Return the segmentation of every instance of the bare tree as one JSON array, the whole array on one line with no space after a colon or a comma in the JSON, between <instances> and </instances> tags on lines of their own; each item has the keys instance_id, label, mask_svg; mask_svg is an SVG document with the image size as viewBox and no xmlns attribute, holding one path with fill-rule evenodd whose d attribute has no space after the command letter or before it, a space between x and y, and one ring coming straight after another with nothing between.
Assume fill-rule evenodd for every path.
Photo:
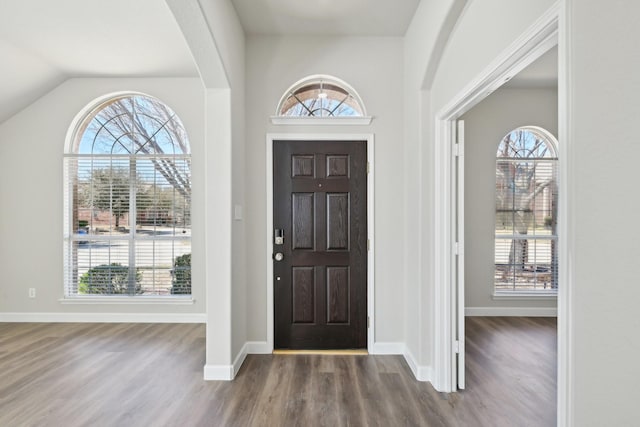
<instances>
[{"instance_id":1,"label":"bare tree","mask_svg":"<svg viewBox=\"0 0 640 427\"><path fill-rule=\"evenodd\" d=\"M555 184L555 177L553 173L542 173L538 170L540 163L535 161L547 157L551 154L545 141L539 138L532 139L530 131L520 129L508 135L499 147L497 165L498 184L496 198L496 212L502 223L511 226L515 235L526 236L530 230L536 228L535 204L536 198L542 193L544 189ZM516 238L511 240L511 246L509 254L509 265L518 270L524 270L528 261L529 250L527 238Z\"/></svg>"},{"instance_id":2,"label":"bare tree","mask_svg":"<svg viewBox=\"0 0 640 427\"><path fill-rule=\"evenodd\" d=\"M83 197L84 201L87 205L99 210L111 212L115 219L115 227L120 227L120 221L130 210L131 206L130 194L131 178L129 170L118 168L104 168L102 169L96 169L92 171L90 184L83 189ZM136 200L138 209L144 208L150 203L149 196L141 180L137 177L136 190Z\"/></svg>"},{"instance_id":3,"label":"bare tree","mask_svg":"<svg viewBox=\"0 0 640 427\"><path fill-rule=\"evenodd\" d=\"M106 152L125 152L131 154L138 154L159 155L148 159L157 171L184 197L190 198L191 188L189 176L186 171L191 168L188 160L186 170L181 170L173 160L161 155L186 154L190 151L186 132L174 113L158 100L147 97L128 97L115 100L101 110L91 125L96 136L94 144L103 144L99 151Z\"/></svg>"}]
</instances>

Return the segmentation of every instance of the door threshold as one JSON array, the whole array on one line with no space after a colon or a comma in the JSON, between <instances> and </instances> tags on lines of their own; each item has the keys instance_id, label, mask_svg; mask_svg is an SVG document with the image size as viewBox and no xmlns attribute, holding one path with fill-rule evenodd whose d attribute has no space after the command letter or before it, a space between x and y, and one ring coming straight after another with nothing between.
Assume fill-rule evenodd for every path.
<instances>
[{"instance_id":1,"label":"door threshold","mask_svg":"<svg viewBox=\"0 0 640 427\"><path fill-rule=\"evenodd\" d=\"M352 349L342 350L338 349L334 350L302 350L280 349L274 349L273 352L274 355L318 355L341 356L362 356L370 354L366 349Z\"/></svg>"}]
</instances>

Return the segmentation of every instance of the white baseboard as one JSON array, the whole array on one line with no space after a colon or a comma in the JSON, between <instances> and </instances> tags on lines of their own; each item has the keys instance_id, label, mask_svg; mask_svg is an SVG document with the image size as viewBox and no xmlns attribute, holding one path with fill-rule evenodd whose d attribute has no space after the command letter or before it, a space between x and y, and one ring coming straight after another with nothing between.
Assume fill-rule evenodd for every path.
<instances>
[{"instance_id":1,"label":"white baseboard","mask_svg":"<svg viewBox=\"0 0 640 427\"><path fill-rule=\"evenodd\" d=\"M467 307L465 310L465 316L473 317L476 316L491 317L495 316L504 317L557 317L557 307Z\"/></svg>"},{"instance_id":2,"label":"white baseboard","mask_svg":"<svg viewBox=\"0 0 640 427\"><path fill-rule=\"evenodd\" d=\"M204 381L229 381L233 380L234 376L234 365L204 365Z\"/></svg>"},{"instance_id":3,"label":"white baseboard","mask_svg":"<svg viewBox=\"0 0 640 427\"><path fill-rule=\"evenodd\" d=\"M206 323L206 313L8 313L0 313L0 322L15 323L123 323Z\"/></svg>"},{"instance_id":4,"label":"white baseboard","mask_svg":"<svg viewBox=\"0 0 640 427\"><path fill-rule=\"evenodd\" d=\"M231 377L233 380L240 370L240 369L246 358L248 353L247 354L248 343L245 343L233 362Z\"/></svg>"},{"instance_id":5,"label":"white baseboard","mask_svg":"<svg viewBox=\"0 0 640 427\"><path fill-rule=\"evenodd\" d=\"M237 355L234 361L232 368L231 379L234 379L240 370L248 354L271 354L273 350L269 347L267 342L246 342L240 351Z\"/></svg>"},{"instance_id":6,"label":"white baseboard","mask_svg":"<svg viewBox=\"0 0 640 427\"><path fill-rule=\"evenodd\" d=\"M373 348L369 350L370 354L383 355L402 355L409 366L416 380L421 381L431 381L432 375L432 370L430 366L422 366L418 364L414 356L407 348L406 343L396 342L389 343L374 343Z\"/></svg>"},{"instance_id":7,"label":"white baseboard","mask_svg":"<svg viewBox=\"0 0 640 427\"><path fill-rule=\"evenodd\" d=\"M422 366L418 364L415 358L411 352L407 349L405 349L404 356L405 359L415 377L417 381L432 382L432 368L429 366Z\"/></svg>"},{"instance_id":8,"label":"white baseboard","mask_svg":"<svg viewBox=\"0 0 640 427\"><path fill-rule=\"evenodd\" d=\"M388 343L380 342L374 343L372 348L368 349L369 353L376 355L403 355L405 351L405 344L396 342L386 342Z\"/></svg>"}]
</instances>

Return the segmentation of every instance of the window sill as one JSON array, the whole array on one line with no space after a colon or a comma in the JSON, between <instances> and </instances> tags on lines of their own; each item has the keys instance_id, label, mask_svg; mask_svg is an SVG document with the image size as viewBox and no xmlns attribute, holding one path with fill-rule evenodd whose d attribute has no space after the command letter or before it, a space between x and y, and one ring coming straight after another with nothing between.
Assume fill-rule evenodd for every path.
<instances>
[{"instance_id":1,"label":"window sill","mask_svg":"<svg viewBox=\"0 0 640 427\"><path fill-rule=\"evenodd\" d=\"M496 292L492 294L492 300L557 300L557 292Z\"/></svg>"},{"instance_id":2,"label":"window sill","mask_svg":"<svg viewBox=\"0 0 640 427\"><path fill-rule=\"evenodd\" d=\"M177 296L157 297L150 297L138 296L134 297L110 296L102 296L98 297L94 296L79 296L75 297L65 297L58 300L61 304L82 305L128 305L132 304L145 305L191 305L195 303L195 300L190 296L181 297Z\"/></svg>"},{"instance_id":3,"label":"window sill","mask_svg":"<svg viewBox=\"0 0 640 427\"><path fill-rule=\"evenodd\" d=\"M271 123L275 125L369 125L373 118L372 116L356 117L304 117L270 116Z\"/></svg>"}]
</instances>

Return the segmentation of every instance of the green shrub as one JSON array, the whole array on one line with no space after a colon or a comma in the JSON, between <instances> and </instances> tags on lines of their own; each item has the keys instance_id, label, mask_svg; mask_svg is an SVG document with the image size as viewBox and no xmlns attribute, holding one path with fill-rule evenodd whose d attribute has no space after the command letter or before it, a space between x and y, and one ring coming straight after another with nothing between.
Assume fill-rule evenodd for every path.
<instances>
[{"instance_id":1,"label":"green shrub","mask_svg":"<svg viewBox=\"0 0 640 427\"><path fill-rule=\"evenodd\" d=\"M129 294L129 267L116 263L100 265L92 268L81 276L78 291L79 294ZM142 278L142 274L136 270L135 284L135 294L142 293L142 288L140 282Z\"/></svg>"},{"instance_id":2,"label":"green shrub","mask_svg":"<svg viewBox=\"0 0 640 427\"><path fill-rule=\"evenodd\" d=\"M88 220L78 220L78 228L86 228L88 226L89 222Z\"/></svg>"},{"instance_id":3,"label":"green shrub","mask_svg":"<svg viewBox=\"0 0 640 427\"><path fill-rule=\"evenodd\" d=\"M191 254L190 253L175 257L174 263L171 293L174 294L191 294Z\"/></svg>"}]
</instances>

